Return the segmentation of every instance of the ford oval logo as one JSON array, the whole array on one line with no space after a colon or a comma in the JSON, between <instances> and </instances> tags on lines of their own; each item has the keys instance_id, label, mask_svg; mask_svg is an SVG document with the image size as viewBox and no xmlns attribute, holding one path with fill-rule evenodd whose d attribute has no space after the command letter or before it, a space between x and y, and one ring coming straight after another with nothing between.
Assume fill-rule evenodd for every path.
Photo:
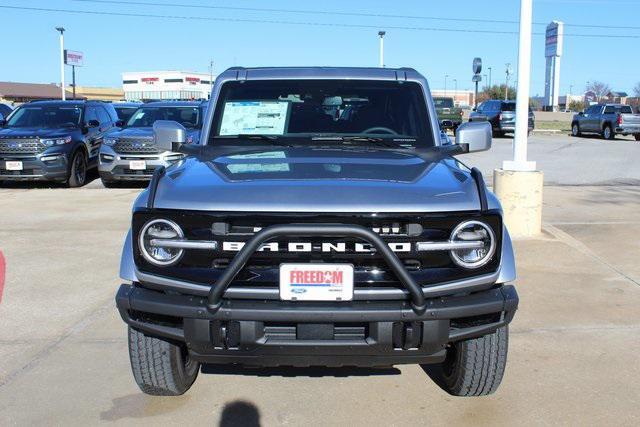
<instances>
[{"instance_id":1,"label":"ford oval logo","mask_svg":"<svg viewBox=\"0 0 640 427\"><path fill-rule=\"evenodd\" d=\"M15 142L11 142L13 143L9 143L9 148L21 148L22 146L22 144Z\"/></svg>"},{"instance_id":2,"label":"ford oval logo","mask_svg":"<svg viewBox=\"0 0 640 427\"><path fill-rule=\"evenodd\" d=\"M302 288L295 288L291 289L291 292L297 294L302 294L307 292L307 290Z\"/></svg>"},{"instance_id":3,"label":"ford oval logo","mask_svg":"<svg viewBox=\"0 0 640 427\"><path fill-rule=\"evenodd\" d=\"M134 142L133 144L132 142L132 147L135 148L140 148L145 147L146 144L144 143L138 142Z\"/></svg>"}]
</instances>

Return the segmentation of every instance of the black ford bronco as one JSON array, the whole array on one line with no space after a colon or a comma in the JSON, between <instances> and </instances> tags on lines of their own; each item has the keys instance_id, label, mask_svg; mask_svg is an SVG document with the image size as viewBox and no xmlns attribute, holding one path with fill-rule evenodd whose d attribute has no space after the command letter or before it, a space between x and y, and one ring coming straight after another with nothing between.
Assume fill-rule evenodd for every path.
<instances>
[{"instance_id":1,"label":"black ford bronco","mask_svg":"<svg viewBox=\"0 0 640 427\"><path fill-rule=\"evenodd\" d=\"M217 78L204 122L200 145L187 144L187 130L176 122L159 121L154 124L154 141L161 149L185 153L185 159L156 171L149 185L134 203L131 227L123 248L120 275L124 281L116 296L117 307L128 326L130 357L134 378L145 394L178 395L187 391L196 378L202 363L262 366L388 366L396 364L432 365L430 372L447 392L461 397L492 394L500 384L506 364L509 326L517 307L514 254L498 200L487 190L479 170L465 166L453 156L491 148L491 126L485 122L463 124L457 129L455 145L440 136L438 119L426 80L413 69L311 68L231 68Z\"/></svg>"}]
</instances>

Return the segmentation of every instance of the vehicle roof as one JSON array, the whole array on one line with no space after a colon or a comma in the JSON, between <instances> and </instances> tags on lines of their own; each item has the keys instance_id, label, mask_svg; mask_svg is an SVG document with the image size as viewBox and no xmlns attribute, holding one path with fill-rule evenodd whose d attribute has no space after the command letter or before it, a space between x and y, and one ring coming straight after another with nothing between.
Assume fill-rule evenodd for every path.
<instances>
[{"instance_id":1,"label":"vehicle roof","mask_svg":"<svg viewBox=\"0 0 640 427\"><path fill-rule=\"evenodd\" d=\"M144 104L141 103L139 102L117 102L111 104L115 107L113 108L122 107L126 107L124 108L131 107L138 107Z\"/></svg>"},{"instance_id":2,"label":"vehicle roof","mask_svg":"<svg viewBox=\"0 0 640 427\"><path fill-rule=\"evenodd\" d=\"M75 105L80 106L92 103L106 104L102 101L96 100L64 100L57 99L59 100L37 100L31 101L22 105Z\"/></svg>"},{"instance_id":3,"label":"vehicle roof","mask_svg":"<svg viewBox=\"0 0 640 427\"><path fill-rule=\"evenodd\" d=\"M320 79L327 78L338 79L342 78L359 79L390 80L389 81L423 78L416 70L409 68L351 67L332 67L312 66L300 67L254 67L250 68L238 67L233 67L228 69L219 76L223 78L245 80L278 79Z\"/></svg>"},{"instance_id":4,"label":"vehicle roof","mask_svg":"<svg viewBox=\"0 0 640 427\"><path fill-rule=\"evenodd\" d=\"M143 108L148 106L155 107L187 107L200 106L203 104L199 101L156 101L147 103L139 105Z\"/></svg>"}]
</instances>

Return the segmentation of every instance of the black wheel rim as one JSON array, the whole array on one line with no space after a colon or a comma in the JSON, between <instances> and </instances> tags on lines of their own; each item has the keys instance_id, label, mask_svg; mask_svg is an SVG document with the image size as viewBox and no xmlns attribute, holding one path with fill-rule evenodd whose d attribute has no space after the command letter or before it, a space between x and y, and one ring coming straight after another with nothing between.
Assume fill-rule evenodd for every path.
<instances>
[{"instance_id":1,"label":"black wheel rim","mask_svg":"<svg viewBox=\"0 0 640 427\"><path fill-rule=\"evenodd\" d=\"M76 181L80 184L84 183L85 178L86 174L86 168L84 160L84 156L80 153L78 153L75 158L74 163L74 174Z\"/></svg>"}]
</instances>

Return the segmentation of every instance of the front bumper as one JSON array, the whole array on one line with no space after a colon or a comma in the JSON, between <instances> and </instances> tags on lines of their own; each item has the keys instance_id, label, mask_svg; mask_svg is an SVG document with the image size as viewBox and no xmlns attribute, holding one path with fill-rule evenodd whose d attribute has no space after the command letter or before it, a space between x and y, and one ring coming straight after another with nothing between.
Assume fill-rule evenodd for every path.
<instances>
[{"instance_id":1,"label":"front bumper","mask_svg":"<svg viewBox=\"0 0 640 427\"><path fill-rule=\"evenodd\" d=\"M409 363L438 363L444 360L446 346L451 342L485 335L511 322L518 304L518 296L512 285L498 285L491 289L465 295L431 298L426 300L426 310L417 313L407 301L361 301L330 303L311 303L259 300L225 300L219 309L211 311L206 298L169 293L147 289L137 284L122 284L117 294L116 304L124 321L131 327L150 335L185 343L193 359L208 363L229 363L262 366L379 366Z\"/></svg>"},{"instance_id":2,"label":"front bumper","mask_svg":"<svg viewBox=\"0 0 640 427\"><path fill-rule=\"evenodd\" d=\"M166 152L155 154L151 154L129 153L125 154L115 152L110 146L102 145L101 147L99 164L98 168L100 176L107 181L129 181L150 180L155 170L162 166L166 167L180 160L184 157L181 153ZM132 170L130 167L130 161L144 161L146 166L144 170Z\"/></svg>"},{"instance_id":3,"label":"front bumper","mask_svg":"<svg viewBox=\"0 0 640 427\"><path fill-rule=\"evenodd\" d=\"M68 177L68 162L66 154L62 153L53 153L47 154L46 152L38 155L22 155L4 154L0 153L0 180L13 181L65 181ZM22 162L22 170L7 170L6 161L17 161Z\"/></svg>"}]
</instances>

